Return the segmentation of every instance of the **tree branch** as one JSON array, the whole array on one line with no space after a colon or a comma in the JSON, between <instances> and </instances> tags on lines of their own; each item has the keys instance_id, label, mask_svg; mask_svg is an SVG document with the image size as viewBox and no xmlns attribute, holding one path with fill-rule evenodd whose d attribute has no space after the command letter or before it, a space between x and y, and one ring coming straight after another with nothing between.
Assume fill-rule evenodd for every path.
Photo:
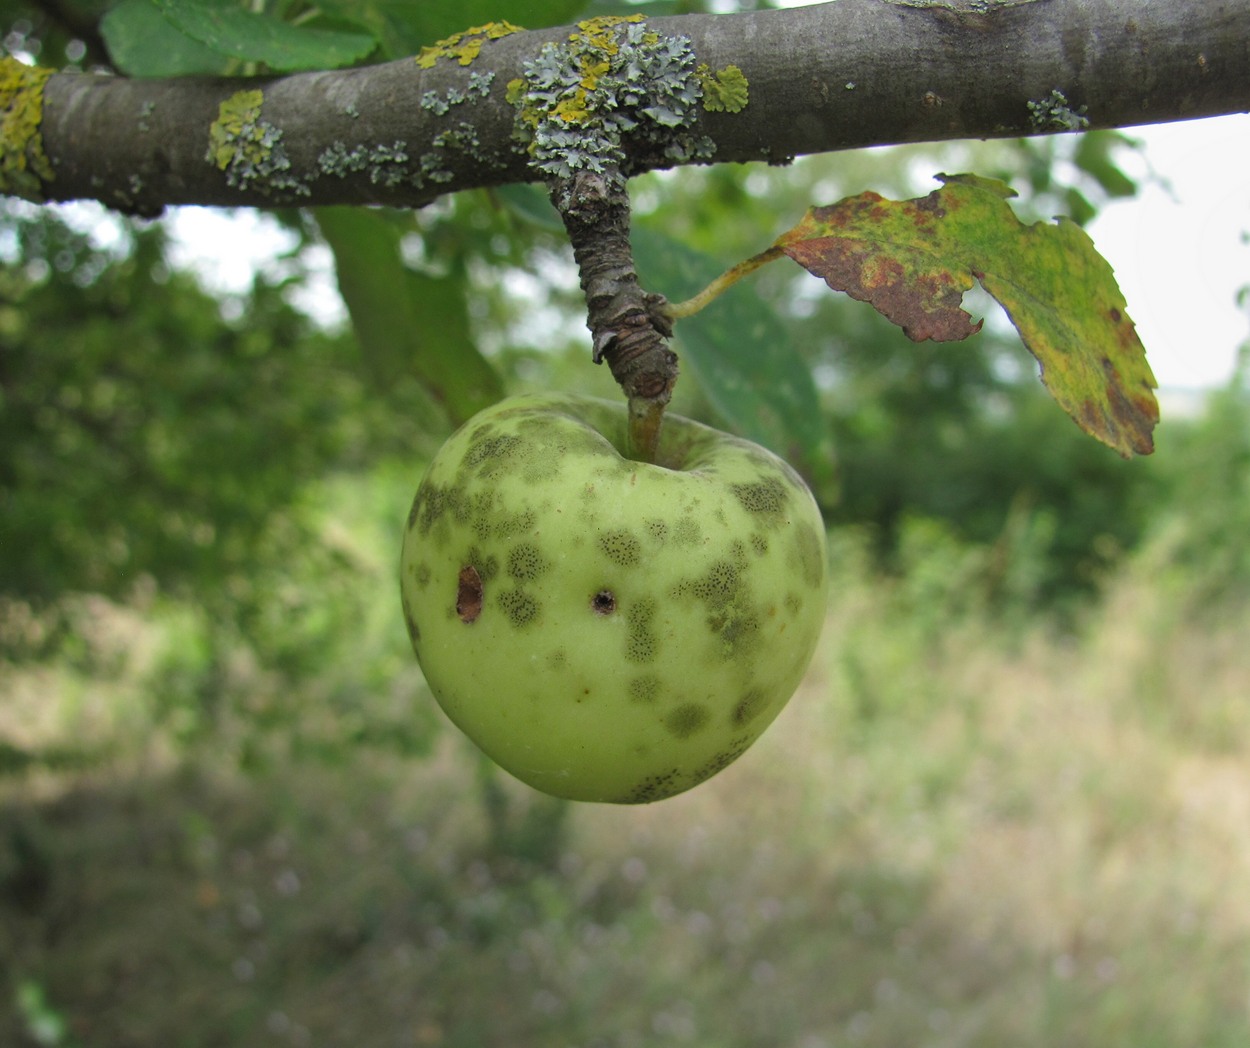
<instances>
[{"instance_id":1,"label":"tree branch","mask_svg":"<svg viewBox=\"0 0 1250 1048\"><path fill-rule=\"evenodd\" d=\"M1019 136L1077 127L1108 128L1250 111L1250 0L854 0L813 7L722 16L686 16L648 20L651 32L687 40L696 60L714 71L737 65L746 76L750 101L739 113L700 111L689 132L707 148L674 160L649 140L624 137L625 168L631 174L680 162L784 162L796 155L912 141ZM45 200L94 198L127 211L156 214L164 204L268 206L376 203L412 207L462 189L538 179L524 144L516 139L517 112L506 91L548 42L568 40L567 29L515 33L486 43L469 66L443 57L426 70L411 58L370 67L253 80L223 79L134 80L85 74L53 74L42 87L41 146L55 177L42 185ZM5 120L3 156L25 157L34 146L11 138L20 122ZM18 191L0 174L0 189Z\"/></svg>"}]
</instances>

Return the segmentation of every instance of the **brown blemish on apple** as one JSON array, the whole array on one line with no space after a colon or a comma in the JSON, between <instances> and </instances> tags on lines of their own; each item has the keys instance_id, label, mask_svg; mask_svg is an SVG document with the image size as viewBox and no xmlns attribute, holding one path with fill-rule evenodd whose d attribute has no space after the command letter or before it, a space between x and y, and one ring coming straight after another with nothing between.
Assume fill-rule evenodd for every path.
<instances>
[{"instance_id":1,"label":"brown blemish on apple","mask_svg":"<svg viewBox=\"0 0 1250 1048\"><path fill-rule=\"evenodd\" d=\"M477 620L482 610L483 596L482 580L476 568L468 564L460 570L458 578L458 589L456 603L456 613L463 623L470 624Z\"/></svg>"},{"instance_id":2,"label":"brown blemish on apple","mask_svg":"<svg viewBox=\"0 0 1250 1048\"><path fill-rule=\"evenodd\" d=\"M592 611L601 616L607 616L613 614L617 607L615 595L609 590L603 589L594 594L590 603Z\"/></svg>"}]
</instances>

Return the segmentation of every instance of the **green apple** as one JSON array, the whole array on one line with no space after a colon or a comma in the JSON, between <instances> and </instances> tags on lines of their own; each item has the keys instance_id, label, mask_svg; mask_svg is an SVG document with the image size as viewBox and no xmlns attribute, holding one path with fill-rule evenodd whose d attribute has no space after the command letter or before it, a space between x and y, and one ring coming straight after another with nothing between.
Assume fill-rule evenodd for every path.
<instances>
[{"instance_id":1,"label":"green apple","mask_svg":"<svg viewBox=\"0 0 1250 1048\"><path fill-rule=\"evenodd\" d=\"M786 463L762 447L668 413L656 466L625 457L626 406L576 395L540 394L507 399L466 422L439 450L420 485L408 519L401 560L402 603L414 649L431 690L448 717L496 763L541 792L578 800L643 803L677 794L719 772L743 753L783 708L806 671L825 619L827 596L825 533L820 513L804 482Z\"/></svg>"}]
</instances>

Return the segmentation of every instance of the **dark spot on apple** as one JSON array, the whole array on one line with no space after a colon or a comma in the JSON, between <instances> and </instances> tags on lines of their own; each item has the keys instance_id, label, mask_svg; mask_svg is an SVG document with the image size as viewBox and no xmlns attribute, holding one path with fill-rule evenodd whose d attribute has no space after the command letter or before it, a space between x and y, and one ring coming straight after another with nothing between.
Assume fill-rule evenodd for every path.
<instances>
[{"instance_id":1,"label":"dark spot on apple","mask_svg":"<svg viewBox=\"0 0 1250 1048\"><path fill-rule=\"evenodd\" d=\"M420 631L407 600L402 601L405 621L411 644L414 648L420 643Z\"/></svg>"},{"instance_id":2,"label":"dark spot on apple","mask_svg":"<svg viewBox=\"0 0 1250 1048\"><path fill-rule=\"evenodd\" d=\"M647 521L645 525L647 531L650 537L658 544L662 545L666 541L668 530L668 526L667 522L661 519L653 519Z\"/></svg>"},{"instance_id":3,"label":"dark spot on apple","mask_svg":"<svg viewBox=\"0 0 1250 1048\"><path fill-rule=\"evenodd\" d=\"M637 538L631 532L621 529L603 532L599 538L599 544L602 551L611 561L623 567L631 567L636 565L641 557L641 546Z\"/></svg>"},{"instance_id":4,"label":"dark spot on apple","mask_svg":"<svg viewBox=\"0 0 1250 1048\"><path fill-rule=\"evenodd\" d=\"M485 535L493 535L505 538L529 532L534 529L536 522L535 514L527 509L519 512L510 514L501 514L490 520L486 527Z\"/></svg>"},{"instance_id":5,"label":"dark spot on apple","mask_svg":"<svg viewBox=\"0 0 1250 1048\"><path fill-rule=\"evenodd\" d=\"M710 719L710 715L706 707L696 703L685 703L672 710L664 719L664 725L669 732L678 738L684 740L689 738L706 726Z\"/></svg>"},{"instance_id":6,"label":"dark spot on apple","mask_svg":"<svg viewBox=\"0 0 1250 1048\"><path fill-rule=\"evenodd\" d=\"M786 609L793 615L798 615L802 608L802 599L796 594L792 592L786 595L784 602Z\"/></svg>"},{"instance_id":7,"label":"dark spot on apple","mask_svg":"<svg viewBox=\"0 0 1250 1048\"><path fill-rule=\"evenodd\" d=\"M703 540L703 534L696 520L692 517L684 517L677 523L673 533L673 541L675 545L686 547L698 545Z\"/></svg>"},{"instance_id":8,"label":"dark spot on apple","mask_svg":"<svg viewBox=\"0 0 1250 1048\"><path fill-rule=\"evenodd\" d=\"M430 566L423 562L417 565L413 574L415 583L418 589L424 590L428 587L432 574Z\"/></svg>"},{"instance_id":9,"label":"dark spot on apple","mask_svg":"<svg viewBox=\"0 0 1250 1048\"><path fill-rule=\"evenodd\" d=\"M468 564L460 570L458 578L458 587L456 603L456 613L463 623L470 624L477 620L482 610L483 594L482 580L476 568Z\"/></svg>"},{"instance_id":10,"label":"dark spot on apple","mask_svg":"<svg viewBox=\"0 0 1250 1048\"><path fill-rule=\"evenodd\" d=\"M548 569L548 562L536 546L530 542L519 543L510 550L508 556L508 573L511 577L523 581L533 581L542 576Z\"/></svg>"},{"instance_id":11,"label":"dark spot on apple","mask_svg":"<svg viewBox=\"0 0 1250 1048\"><path fill-rule=\"evenodd\" d=\"M420 535L424 537L443 514L446 508L446 490L436 485L423 484L418 491L409 515L409 528L416 526Z\"/></svg>"},{"instance_id":12,"label":"dark spot on apple","mask_svg":"<svg viewBox=\"0 0 1250 1048\"><path fill-rule=\"evenodd\" d=\"M476 545L469 549L464 559L465 563L473 566L483 584L490 582L497 576L499 567L497 558L493 555L487 555Z\"/></svg>"},{"instance_id":13,"label":"dark spot on apple","mask_svg":"<svg viewBox=\"0 0 1250 1048\"><path fill-rule=\"evenodd\" d=\"M741 504L749 513L771 518L782 518L788 505L788 493L785 485L778 479L770 477L755 482L731 485L731 490Z\"/></svg>"},{"instance_id":14,"label":"dark spot on apple","mask_svg":"<svg viewBox=\"0 0 1250 1048\"><path fill-rule=\"evenodd\" d=\"M691 586L691 592L711 609L723 608L734 599L741 584L741 577L738 569L728 560L719 560L710 565L705 575L695 580Z\"/></svg>"},{"instance_id":15,"label":"dark spot on apple","mask_svg":"<svg viewBox=\"0 0 1250 1048\"><path fill-rule=\"evenodd\" d=\"M795 541L800 570L805 581L814 588L818 588L823 581L825 570L825 549L821 534L810 524L799 524L796 530Z\"/></svg>"},{"instance_id":16,"label":"dark spot on apple","mask_svg":"<svg viewBox=\"0 0 1250 1048\"><path fill-rule=\"evenodd\" d=\"M567 654L564 648L558 648L548 653L546 661L548 666L554 670L562 669L567 663Z\"/></svg>"},{"instance_id":17,"label":"dark spot on apple","mask_svg":"<svg viewBox=\"0 0 1250 1048\"><path fill-rule=\"evenodd\" d=\"M767 537L762 534L757 532L752 534L751 539L752 548L757 556L763 556L768 552L769 546Z\"/></svg>"},{"instance_id":18,"label":"dark spot on apple","mask_svg":"<svg viewBox=\"0 0 1250 1048\"><path fill-rule=\"evenodd\" d=\"M496 602L509 621L513 628L518 629L523 628L533 622L537 617L540 610L540 604L529 595L518 589L501 590L496 597Z\"/></svg>"},{"instance_id":19,"label":"dark spot on apple","mask_svg":"<svg viewBox=\"0 0 1250 1048\"><path fill-rule=\"evenodd\" d=\"M641 804L668 797L676 792L672 785L680 779L681 773L679 769L672 769L665 772L649 776L642 780L621 799L621 803L634 804Z\"/></svg>"},{"instance_id":20,"label":"dark spot on apple","mask_svg":"<svg viewBox=\"0 0 1250 1048\"><path fill-rule=\"evenodd\" d=\"M726 658L741 657L753 647L750 642L758 638L760 623L757 617L734 606L729 613L709 617L709 627L719 635L724 645L723 653Z\"/></svg>"},{"instance_id":21,"label":"dark spot on apple","mask_svg":"<svg viewBox=\"0 0 1250 1048\"><path fill-rule=\"evenodd\" d=\"M734 725L738 727L744 726L763 712L767 705L767 696L763 689L756 687L749 690L741 696L734 708L731 719Z\"/></svg>"},{"instance_id":22,"label":"dark spot on apple","mask_svg":"<svg viewBox=\"0 0 1250 1048\"><path fill-rule=\"evenodd\" d=\"M522 439L514 435L490 436L487 430L479 434L470 445L465 455L464 462L466 467L477 470L478 476L484 478L492 478L499 475L524 445Z\"/></svg>"},{"instance_id":23,"label":"dark spot on apple","mask_svg":"<svg viewBox=\"0 0 1250 1048\"><path fill-rule=\"evenodd\" d=\"M617 606L615 596L610 590L604 589L594 594L590 603L592 611L600 615L607 616L615 612Z\"/></svg>"},{"instance_id":24,"label":"dark spot on apple","mask_svg":"<svg viewBox=\"0 0 1250 1048\"><path fill-rule=\"evenodd\" d=\"M717 774L722 771L740 757L750 746L753 740L753 735L746 735L734 741L730 746L714 755L708 762L697 770L692 777L693 781L691 785L696 785Z\"/></svg>"},{"instance_id":25,"label":"dark spot on apple","mask_svg":"<svg viewBox=\"0 0 1250 1048\"><path fill-rule=\"evenodd\" d=\"M662 686L658 677L651 675L643 675L632 679L629 683L628 688L631 700L637 703L644 704L653 703L658 696Z\"/></svg>"},{"instance_id":26,"label":"dark spot on apple","mask_svg":"<svg viewBox=\"0 0 1250 1048\"><path fill-rule=\"evenodd\" d=\"M625 654L627 660L636 663L647 663L653 661L657 655L658 639L650 627L656 611L655 600L645 598L638 601L627 610L627 622L628 630L626 639Z\"/></svg>"}]
</instances>

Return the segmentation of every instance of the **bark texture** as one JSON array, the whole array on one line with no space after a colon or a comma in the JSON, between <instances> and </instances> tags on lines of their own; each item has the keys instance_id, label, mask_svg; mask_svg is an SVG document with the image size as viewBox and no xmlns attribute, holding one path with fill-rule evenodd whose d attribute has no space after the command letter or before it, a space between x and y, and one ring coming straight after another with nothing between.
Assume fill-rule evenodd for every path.
<instances>
[{"instance_id":1,"label":"bark texture","mask_svg":"<svg viewBox=\"0 0 1250 1048\"><path fill-rule=\"evenodd\" d=\"M749 104L739 112L702 112L692 133L710 140L710 162L783 162L802 154L914 141L1030 135L1074 126L1046 113L1056 91L1080 127L1109 128L1250 111L1250 0L838 0L810 8L719 16L686 16L648 20L653 32L687 38L698 62L715 71L736 64L749 84ZM55 177L43 187L47 200L94 198L121 209L147 215L168 204L270 206L374 203L413 207L462 189L537 180L516 131L516 110L505 98L507 87L547 42L567 39L569 29L517 33L488 43L469 67L442 58L428 70L407 59L359 69L298 74L261 80L215 79L137 80L81 74L55 74L44 88L41 134ZM223 164L220 131L251 90L261 94L243 124L255 148L237 164ZM672 164L649 143L624 141L630 173Z\"/></svg>"}]
</instances>

